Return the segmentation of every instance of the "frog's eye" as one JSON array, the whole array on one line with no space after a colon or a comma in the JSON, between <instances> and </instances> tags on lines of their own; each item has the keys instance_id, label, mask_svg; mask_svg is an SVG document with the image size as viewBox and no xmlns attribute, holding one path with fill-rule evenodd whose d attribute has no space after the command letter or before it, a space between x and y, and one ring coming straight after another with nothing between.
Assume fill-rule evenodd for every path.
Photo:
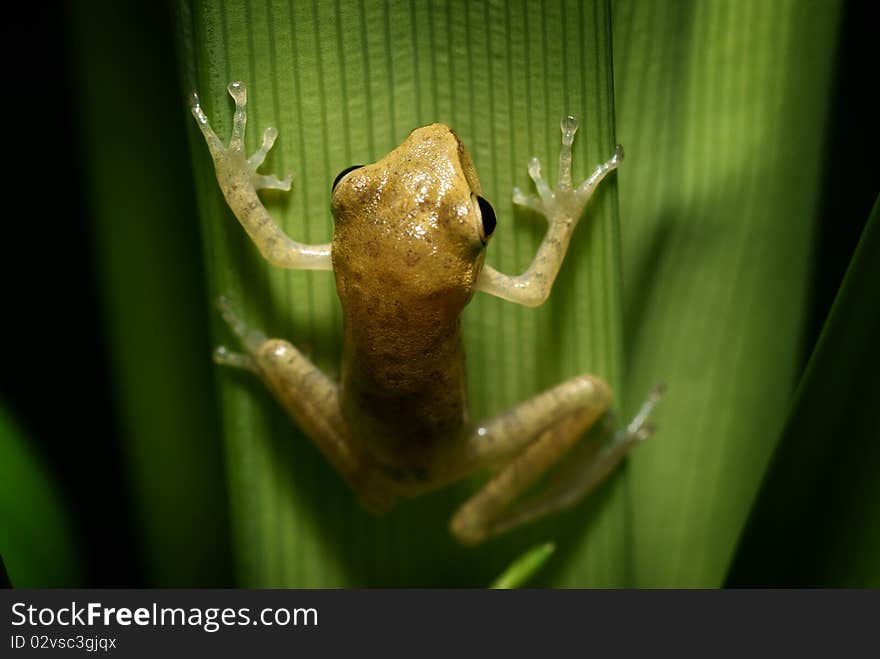
<instances>
[{"instance_id":1,"label":"frog's eye","mask_svg":"<svg viewBox=\"0 0 880 659\"><path fill-rule=\"evenodd\" d=\"M494 210L488 201L479 195L476 197L480 209L482 220L482 228L483 240L485 241L489 239L494 231L496 226L496 218Z\"/></svg>"},{"instance_id":2,"label":"frog's eye","mask_svg":"<svg viewBox=\"0 0 880 659\"><path fill-rule=\"evenodd\" d=\"M332 185L331 193L334 191L341 179L351 172L364 166L362 165L353 165L341 171L336 177Z\"/></svg>"}]
</instances>

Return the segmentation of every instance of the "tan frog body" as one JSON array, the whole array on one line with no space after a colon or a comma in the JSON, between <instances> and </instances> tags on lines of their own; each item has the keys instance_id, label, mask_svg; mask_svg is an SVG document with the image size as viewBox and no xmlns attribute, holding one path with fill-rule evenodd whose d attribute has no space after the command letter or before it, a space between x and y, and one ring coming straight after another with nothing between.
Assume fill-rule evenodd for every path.
<instances>
[{"instance_id":1,"label":"tan frog body","mask_svg":"<svg viewBox=\"0 0 880 659\"><path fill-rule=\"evenodd\" d=\"M437 124L414 130L404 143L377 163L350 171L334 185L331 208L335 224L332 246L332 260L344 321L344 349L341 379L341 403L343 414L387 472L408 480L434 481L448 469L456 439L466 416L464 360L459 315L472 296L483 261L485 240L477 196L480 184L466 151L449 127Z\"/></svg>"},{"instance_id":2,"label":"tan frog body","mask_svg":"<svg viewBox=\"0 0 880 659\"><path fill-rule=\"evenodd\" d=\"M655 391L626 430L606 434L604 442L580 464L559 471L540 495L520 502L519 495L556 464L611 405L611 388L594 374L575 377L479 424L468 420L460 314L477 289L530 307L542 303L549 293L582 210L596 186L622 159L621 148L576 189L571 182L571 146L578 123L571 117L564 119L558 188L552 191L542 177L536 158L528 166L540 196L531 197L514 190L514 201L546 215L550 227L529 269L520 276L507 276L484 264L485 249L495 227L494 210L481 196L479 180L467 150L451 129L439 123L414 130L401 145L378 162L344 171L333 185L331 204L335 227L331 245L304 245L287 237L261 204L256 190L269 187L288 190L291 182L255 172L274 142L277 131L267 128L261 148L250 159L243 153L247 93L243 82L232 82L228 88L237 106L228 148L215 136L194 94L191 107L212 153L219 183L227 202L264 257L275 266L298 269L333 270L343 311L344 333L341 378L338 383L321 372L289 343L247 328L221 300L222 313L245 345L246 355L217 349L215 360L255 372L354 490L364 505L377 513L390 507L397 498L417 496L480 470L494 469L493 477L454 515L450 528L460 541L471 544L577 501L607 475L632 446L649 434L646 418L657 399Z\"/></svg>"}]
</instances>

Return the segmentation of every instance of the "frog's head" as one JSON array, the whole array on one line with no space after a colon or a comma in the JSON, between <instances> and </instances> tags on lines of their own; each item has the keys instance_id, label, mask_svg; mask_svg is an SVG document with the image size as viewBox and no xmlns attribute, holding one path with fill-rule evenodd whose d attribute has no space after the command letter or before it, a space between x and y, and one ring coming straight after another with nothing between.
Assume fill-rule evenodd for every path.
<instances>
[{"instance_id":1,"label":"frog's head","mask_svg":"<svg viewBox=\"0 0 880 659\"><path fill-rule=\"evenodd\" d=\"M376 163L343 171L334 183L331 206L335 224L332 255L340 297L344 306L358 299L375 300L379 297L392 299L412 311L422 307L440 316L457 315L472 295L484 258L485 247L495 227L495 212L481 196L480 183L469 154L457 136L447 125L435 124L413 130L401 145Z\"/></svg>"}]
</instances>

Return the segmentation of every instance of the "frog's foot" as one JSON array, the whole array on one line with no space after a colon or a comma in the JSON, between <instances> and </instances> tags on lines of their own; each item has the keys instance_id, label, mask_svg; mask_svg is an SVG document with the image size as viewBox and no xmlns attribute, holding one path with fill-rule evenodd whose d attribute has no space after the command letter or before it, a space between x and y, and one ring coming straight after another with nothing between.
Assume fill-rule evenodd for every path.
<instances>
[{"instance_id":1,"label":"frog's foot","mask_svg":"<svg viewBox=\"0 0 880 659\"><path fill-rule=\"evenodd\" d=\"M618 167L624 156L623 148L618 144L610 160L597 166L593 173L575 189L572 184L571 171L572 152L571 147L579 122L571 115L561 120L562 144L559 159L559 176L556 190L552 190L542 175L540 161L535 157L531 158L527 169L536 187L537 195L526 195L518 187L513 190L513 203L527 207L547 217L549 221L560 220L576 221L597 186L606 175Z\"/></svg>"},{"instance_id":2,"label":"frog's foot","mask_svg":"<svg viewBox=\"0 0 880 659\"><path fill-rule=\"evenodd\" d=\"M636 442L645 440L655 432L655 427L649 420L651 414L663 395L665 390L665 383L658 383L651 391L649 395L626 428L618 431L615 441L625 441Z\"/></svg>"},{"instance_id":3,"label":"frog's foot","mask_svg":"<svg viewBox=\"0 0 880 659\"><path fill-rule=\"evenodd\" d=\"M215 363L251 371L257 373L257 368L253 356L260 347L267 341L267 337L261 332L248 327L232 310L226 298L221 296L216 303L224 319L232 330L236 334L247 351L246 354L233 352L224 346L220 346L215 349L213 356Z\"/></svg>"},{"instance_id":4,"label":"frog's foot","mask_svg":"<svg viewBox=\"0 0 880 659\"><path fill-rule=\"evenodd\" d=\"M274 127L266 127L260 148L249 158L245 158L244 149L244 136L247 120L247 94L245 82L235 81L229 84L227 88L235 103L232 132L229 145L225 146L213 130L200 104L198 96L194 91L191 96L191 110L204 136L218 172L230 175L245 173L257 190L266 188L289 190L292 182L292 174L280 179L273 175L258 174L256 170L260 167L277 138L278 132Z\"/></svg>"},{"instance_id":5,"label":"frog's foot","mask_svg":"<svg viewBox=\"0 0 880 659\"><path fill-rule=\"evenodd\" d=\"M215 348L213 355L213 361L217 364L248 371L253 373L258 374L258 370L251 356L246 354L234 352L222 345Z\"/></svg>"}]
</instances>

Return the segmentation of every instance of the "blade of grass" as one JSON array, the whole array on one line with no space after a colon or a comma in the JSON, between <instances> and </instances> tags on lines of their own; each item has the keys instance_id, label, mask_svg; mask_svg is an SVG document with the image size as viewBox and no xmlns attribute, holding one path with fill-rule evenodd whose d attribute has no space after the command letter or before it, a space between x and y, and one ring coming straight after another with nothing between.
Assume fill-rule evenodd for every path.
<instances>
[{"instance_id":1,"label":"blade of grass","mask_svg":"<svg viewBox=\"0 0 880 659\"><path fill-rule=\"evenodd\" d=\"M525 554L518 558L489 586L494 589L510 589L519 588L532 579L555 551L555 544L548 542L528 550Z\"/></svg>"},{"instance_id":2,"label":"blade of grass","mask_svg":"<svg viewBox=\"0 0 880 659\"><path fill-rule=\"evenodd\" d=\"M32 445L15 424L5 405L0 405L0 514L0 587L4 580L3 561L8 572L7 582L11 580L18 588L66 588L82 586L82 573L79 558L79 547L60 493L55 488L51 475L45 467L40 457L31 450Z\"/></svg>"},{"instance_id":3,"label":"blade of grass","mask_svg":"<svg viewBox=\"0 0 880 659\"><path fill-rule=\"evenodd\" d=\"M880 488L877 477L880 472L880 420L875 407L880 386L880 307L877 303L877 286L880 281L880 202L878 198L803 377L780 444L748 525L728 582L732 585L766 585L880 588Z\"/></svg>"},{"instance_id":4,"label":"blade of grass","mask_svg":"<svg viewBox=\"0 0 880 659\"><path fill-rule=\"evenodd\" d=\"M840 2L776 1L646 3L618 0L613 3L618 135L627 148L628 166L620 171L628 392L642 392L660 378L668 383L667 395L657 414L658 436L635 454L631 464L634 577L638 586L720 586L781 428L799 370L812 254L821 187L822 159L840 8Z\"/></svg>"},{"instance_id":5,"label":"blade of grass","mask_svg":"<svg viewBox=\"0 0 880 659\"><path fill-rule=\"evenodd\" d=\"M229 584L230 576L223 456L212 395L207 326L202 312L204 298L201 260L185 138L177 113L177 95L170 18L165 7L158 5L106 2L70 4L73 75L78 90L80 133L103 303L115 372L115 393L130 477L143 560L150 585L186 587Z\"/></svg>"},{"instance_id":6,"label":"blade of grass","mask_svg":"<svg viewBox=\"0 0 880 659\"><path fill-rule=\"evenodd\" d=\"M178 3L185 92L198 88L208 115L221 135L228 135L232 115L225 83L238 78L249 83L249 148L255 149L259 132L269 124L279 127L279 141L263 171L296 172L292 195L266 195L267 205L289 233L304 241L323 242L332 236L327 194L335 174L353 163L372 162L398 144L416 126L439 120L453 126L470 150L500 221L487 261L506 271L523 270L537 246L544 228L530 216L513 212L511 187L527 187L526 162L535 154L552 170L558 149L560 118L568 112L579 116L582 128L576 142L575 173L584 176L614 148L609 11L607 2L491 3L344 3L316 0L310 4L267 1ZM447 519L472 486L406 503L386 517L374 518L359 509L336 475L254 380L218 371L224 433L228 449L236 553L244 586L484 585L498 572L496 568L552 532L565 547L548 578L560 585L616 585L626 582L628 536L620 479L576 511L472 551L456 546L446 530ZM577 372L593 371L607 377L619 392L622 371L616 204L613 180L603 186L577 234L550 303L538 311L519 308L479 295L465 313L472 414L477 417L501 410ZM266 266L222 202L204 145L189 116L210 295L226 294L248 322L274 335L289 338L331 373L340 353L340 313L329 273L280 272ZM217 341L230 340L214 314Z\"/></svg>"}]
</instances>

